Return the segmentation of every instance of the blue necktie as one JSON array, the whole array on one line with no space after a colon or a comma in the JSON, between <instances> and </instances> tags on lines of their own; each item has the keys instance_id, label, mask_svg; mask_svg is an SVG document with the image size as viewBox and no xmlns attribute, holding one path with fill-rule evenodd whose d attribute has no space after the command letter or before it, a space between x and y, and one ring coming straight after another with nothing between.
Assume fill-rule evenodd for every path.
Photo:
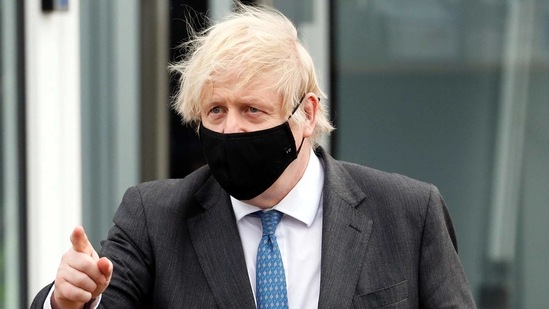
<instances>
[{"instance_id":1,"label":"blue necktie","mask_svg":"<svg viewBox=\"0 0 549 309\"><path fill-rule=\"evenodd\" d=\"M276 238L274 234L277 226L281 219L283 214L275 210L265 212L258 212L257 215L261 218L263 230L263 234L258 248L256 268L256 291L257 305L258 309L273 308L288 308L287 292L285 276L283 264Z\"/></svg>"}]
</instances>

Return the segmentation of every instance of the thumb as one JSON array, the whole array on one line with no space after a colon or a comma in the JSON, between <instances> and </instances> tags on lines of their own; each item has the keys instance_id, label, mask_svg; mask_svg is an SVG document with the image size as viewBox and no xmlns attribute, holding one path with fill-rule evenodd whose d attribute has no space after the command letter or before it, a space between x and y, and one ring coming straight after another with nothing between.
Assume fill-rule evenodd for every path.
<instances>
[{"instance_id":1,"label":"thumb","mask_svg":"<svg viewBox=\"0 0 549 309\"><path fill-rule=\"evenodd\" d=\"M97 265L102 274L106 277L109 282L110 280L113 270L113 265L111 261L108 258L104 257L103 257L98 260Z\"/></svg>"},{"instance_id":2,"label":"thumb","mask_svg":"<svg viewBox=\"0 0 549 309\"><path fill-rule=\"evenodd\" d=\"M98 260L96 265L100 271L104 276L104 278L102 278L98 281L96 281L97 285L97 287L93 293L92 292L92 297L94 298L99 296L99 295L103 293L110 283L112 276L113 269L113 265L111 261L104 257L103 257Z\"/></svg>"},{"instance_id":3,"label":"thumb","mask_svg":"<svg viewBox=\"0 0 549 309\"><path fill-rule=\"evenodd\" d=\"M81 226L76 226L73 231L70 238L72 245L73 250L74 250L78 252L87 254L91 256L95 252L92 245L91 244L88 239L83 227Z\"/></svg>"}]
</instances>

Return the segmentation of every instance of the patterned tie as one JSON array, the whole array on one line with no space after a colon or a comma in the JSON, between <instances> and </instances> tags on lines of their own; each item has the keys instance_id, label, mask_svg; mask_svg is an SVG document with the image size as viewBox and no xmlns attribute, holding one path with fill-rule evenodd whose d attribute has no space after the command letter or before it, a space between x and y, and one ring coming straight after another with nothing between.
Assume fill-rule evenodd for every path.
<instances>
[{"instance_id":1,"label":"patterned tie","mask_svg":"<svg viewBox=\"0 0 549 309\"><path fill-rule=\"evenodd\" d=\"M275 210L265 212L262 211L255 213L261 218L263 230L263 234L258 248L256 268L256 291L257 305L258 309L273 308L288 308L286 284L283 262L280 253L276 238L274 234L277 226L281 219L283 214Z\"/></svg>"}]
</instances>

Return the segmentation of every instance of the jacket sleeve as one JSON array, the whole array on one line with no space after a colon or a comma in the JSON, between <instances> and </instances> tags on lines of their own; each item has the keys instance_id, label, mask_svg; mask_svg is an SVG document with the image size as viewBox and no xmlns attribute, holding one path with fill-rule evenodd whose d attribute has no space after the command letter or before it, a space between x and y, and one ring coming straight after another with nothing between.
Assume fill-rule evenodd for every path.
<instances>
[{"instance_id":1,"label":"jacket sleeve","mask_svg":"<svg viewBox=\"0 0 549 309\"><path fill-rule=\"evenodd\" d=\"M420 302L420 308L476 308L466 277L457 253L457 243L454 228L444 201L436 187L432 186L429 197L427 209L424 221L421 246L419 272Z\"/></svg>"},{"instance_id":2,"label":"jacket sleeve","mask_svg":"<svg viewBox=\"0 0 549 309\"><path fill-rule=\"evenodd\" d=\"M150 304L150 293L154 275L153 256L148 234L147 221L140 192L135 186L127 190L119 207L113 219L114 225L109 232L107 240L102 241L99 255L109 258L113 264L113 273L111 281L108 287L104 292L100 304L100 308L148 308Z\"/></svg>"},{"instance_id":3,"label":"jacket sleeve","mask_svg":"<svg viewBox=\"0 0 549 309\"><path fill-rule=\"evenodd\" d=\"M53 286L53 282L45 287L41 290L39 292L35 297L30 307L32 309L42 309L44 308L44 304L47 299L49 292Z\"/></svg>"}]
</instances>

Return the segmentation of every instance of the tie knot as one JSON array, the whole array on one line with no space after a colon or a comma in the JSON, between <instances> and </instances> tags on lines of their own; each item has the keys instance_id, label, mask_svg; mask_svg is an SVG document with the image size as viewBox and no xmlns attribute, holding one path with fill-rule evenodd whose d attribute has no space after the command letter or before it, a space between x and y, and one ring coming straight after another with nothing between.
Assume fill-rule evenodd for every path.
<instances>
[{"instance_id":1,"label":"tie knot","mask_svg":"<svg viewBox=\"0 0 549 309\"><path fill-rule=\"evenodd\" d=\"M267 212L261 211L257 212L258 217L260 217L262 224L263 232L263 236L273 235L275 232L277 226L281 219L283 215L284 214L276 210L272 210Z\"/></svg>"}]
</instances>

